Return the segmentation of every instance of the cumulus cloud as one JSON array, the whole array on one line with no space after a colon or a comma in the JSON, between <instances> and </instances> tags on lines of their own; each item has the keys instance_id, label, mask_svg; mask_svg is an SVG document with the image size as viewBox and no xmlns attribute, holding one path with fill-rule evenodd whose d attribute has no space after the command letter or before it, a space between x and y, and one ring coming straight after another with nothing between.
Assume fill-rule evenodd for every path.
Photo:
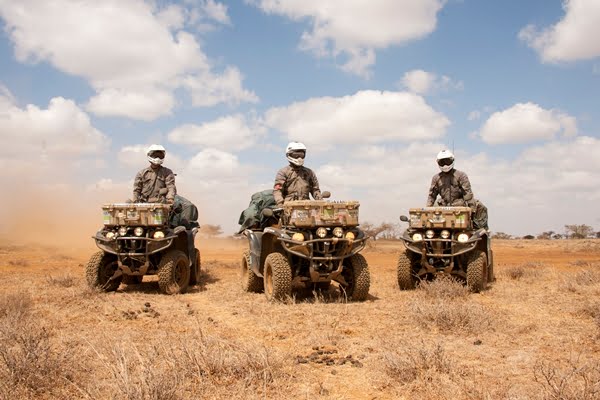
<instances>
[{"instance_id":1,"label":"cumulus cloud","mask_svg":"<svg viewBox=\"0 0 600 400\"><path fill-rule=\"evenodd\" d=\"M435 90L462 89L463 87L462 82L454 82L449 76L439 76L433 73L422 70L412 70L405 73L401 81L401 85L414 93L423 95Z\"/></svg>"},{"instance_id":2,"label":"cumulus cloud","mask_svg":"<svg viewBox=\"0 0 600 400\"><path fill-rule=\"evenodd\" d=\"M483 141L489 144L501 144L524 143L541 140L550 140L560 133L564 136L574 136L577 132L577 124L575 118L565 113L555 110L547 110L542 108L536 104L528 102L529 103L519 103L506 110L493 113L480 129L479 135Z\"/></svg>"},{"instance_id":3,"label":"cumulus cloud","mask_svg":"<svg viewBox=\"0 0 600 400\"><path fill-rule=\"evenodd\" d=\"M293 104L287 107L273 108L265 112L265 124L285 133L290 140L300 140L310 144L317 144L321 147L344 144L369 143L373 144L394 141L424 140L441 137L450 123L446 117L429 106L422 97L411 93L401 92L360 91L353 95L336 98L332 97L315 98Z\"/></svg>"},{"instance_id":4,"label":"cumulus cloud","mask_svg":"<svg viewBox=\"0 0 600 400\"><path fill-rule=\"evenodd\" d=\"M168 138L172 143L182 144L199 148L213 148L222 150L237 151L250 147L254 144L258 136L262 132L260 128L248 126L247 122L243 116L238 114L230 116L223 117L216 120L199 125L191 124L187 124L177 127L168 134Z\"/></svg>"},{"instance_id":5,"label":"cumulus cloud","mask_svg":"<svg viewBox=\"0 0 600 400\"><path fill-rule=\"evenodd\" d=\"M110 141L104 134L92 126L89 116L76 105L73 101L58 97L51 99L47 108L42 109L30 104L22 108L15 105L12 96L0 94L0 130L4 144L0 149L0 155L29 159L33 153L38 160L41 154L50 157L75 157L101 153L108 148Z\"/></svg>"},{"instance_id":6,"label":"cumulus cloud","mask_svg":"<svg viewBox=\"0 0 600 400\"><path fill-rule=\"evenodd\" d=\"M554 25L540 30L535 25L528 25L519 32L519 38L525 42L539 53L543 61L552 63L588 59L600 56L600 42L594 39L600 35L600 3L596 0L570 0L562 2L565 12L564 18Z\"/></svg>"},{"instance_id":7,"label":"cumulus cloud","mask_svg":"<svg viewBox=\"0 0 600 400\"><path fill-rule=\"evenodd\" d=\"M235 67L227 67L223 73L216 71L192 34L184 30L191 22L194 9L174 5L160 8L156 2L107 0L100 2L76 2L65 0L46 2L24 0L19 2L0 2L0 16L5 20L5 29L14 44L16 57L19 61L35 63L45 61L63 72L85 78L98 93L88 104L90 110L101 115L115 115L147 120L169 114L174 106L172 92L179 88L186 88L194 96L199 96L195 89L185 82L193 81L201 90L209 88L210 101L194 102L195 105L212 105L222 102L256 101L256 96L243 88L241 75ZM200 16L224 23L228 22L225 7L213 0L200 2Z\"/></svg>"},{"instance_id":8,"label":"cumulus cloud","mask_svg":"<svg viewBox=\"0 0 600 400\"><path fill-rule=\"evenodd\" d=\"M210 180L223 181L238 177L241 170L239 161L236 155L223 151L209 148L201 151L194 156L189 162L187 169L189 173L195 177Z\"/></svg>"},{"instance_id":9,"label":"cumulus cloud","mask_svg":"<svg viewBox=\"0 0 600 400\"><path fill-rule=\"evenodd\" d=\"M263 0L246 0L269 14L281 15L296 21L310 20L312 26L311 30L303 32L300 45L301 49L309 51L320 57L334 57L343 56L346 61L342 66L343 70L366 77L370 74L368 69L375 63L375 50L403 44L422 38L432 32L436 27L438 11L444 6L447 0L422 0L417 2L390 0L374 0L369 2L358 0L329 0L325 6L321 0L293 1Z\"/></svg>"}]
</instances>

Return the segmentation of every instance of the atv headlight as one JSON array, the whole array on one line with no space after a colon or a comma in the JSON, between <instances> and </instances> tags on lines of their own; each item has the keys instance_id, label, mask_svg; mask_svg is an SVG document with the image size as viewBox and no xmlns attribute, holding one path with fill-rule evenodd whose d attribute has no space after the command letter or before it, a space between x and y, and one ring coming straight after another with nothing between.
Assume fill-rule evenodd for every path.
<instances>
[{"instance_id":1,"label":"atv headlight","mask_svg":"<svg viewBox=\"0 0 600 400\"><path fill-rule=\"evenodd\" d=\"M355 234L352 232L347 232L345 236L346 239L350 240L354 240L355 238Z\"/></svg>"},{"instance_id":2,"label":"atv headlight","mask_svg":"<svg viewBox=\"0 0 600 400\"><path fill-rule=\"evenodd\" d=\"M339 238L343 237L343 229L340 227L335 227L333 230L333 234L334 236Z\"/></svg>"},{"instance_id":3,"label":"atv headlight","mask_svg":"<svg viewBox=\"0 0 600 400\"><path fill-rule=\"evenodd\" d=\"M302 233L298 232L297 232L292 235L292 240L302 242L300 241L304 241L304 235Z\"/></svg>"},{"instance_id":4,"label":"atv headlight","mask_svg":"<svg viewBox=\"0 0 600 400\"><path fill-rule=\"evenodd\" d=\"M134 230L134 235L139 237L143 235L144 231L142 227L136 227Z\"/></svg>"},{"instance_id":5,"label":"atv headlight","mask_svg":"<svg viewBox=\"0 0 600 400\"><path fill-rule=\"evenodd\" d=\"M467 242L469 238L468 234L464 233L460 233L457 238L458 242L463 243Z\"/></svg>"},{"instance_id":6,"label":"atv headlight","mask_svg":"<svg viewBox=\"0 0 600 400\"><path fill-rule=\"evenodd\" d=\"M165 237L165 236L164 232L160 231L155 231L153 235L153 238L156 239L161 239Z\"/></svg>"},{"instance_id":7,"label":"atv headlight","mask_svg":"<svg viewBox=\"0 0 600 400\"><path fill-rule=\"evenodd\" d=\"M423 240L423 237L421 233L414 233L412 237L413 241L418 242Z\"/></svg>"},{"instance_id":8,"label":"atv headlight","mask_svg":"<svg viewBox=\"0 0 600 400\"><path fill-rule=\"evenodd\" d=\"M110 232L106 232L105 235L106 238L111 240L115 238L116 235L115 232L109 231Z\"/></svg>"},{"instance_id":9,"label":"atv headlight","mask_svg":"<svg viewBox=\"0 0 600 400\"><path fill-rule=\"evenodd\" d=\"M434 237L434 231L432 230L427 230L425 234L428 239L430 239Z\"/></svg>"},{"instance_id":10,"label":"atv headlight","mask_svg":"<svg viewBox=\"0 0 600 400\"><path fill-rule=\"evenodd\" d=\"M126 236L127 234L127 229L128 231L127 227L120 227L118 230L119 236Z\"/></svg>"},{"instance_id":11,"label":"atv headlight","mask_svg":"<svg viewBox=\"0 0 600 400\"><path fill-rule=\"evenodd\" d=\"M450 232L447 230L442 230L440 236L444 239L448 239L450 236Z\"/></svg>"},{"instance_id":12,"label":"atv headlight","mask_svg":"<svg viewBox=\"0 0 600 400\"><path fill-rule=\"evenodd\" d=\"M322 227L319 227L316 232L316 235L320 238L325 238L327 234L327 232L326 228Z\"/></svg>"}]
</instances>

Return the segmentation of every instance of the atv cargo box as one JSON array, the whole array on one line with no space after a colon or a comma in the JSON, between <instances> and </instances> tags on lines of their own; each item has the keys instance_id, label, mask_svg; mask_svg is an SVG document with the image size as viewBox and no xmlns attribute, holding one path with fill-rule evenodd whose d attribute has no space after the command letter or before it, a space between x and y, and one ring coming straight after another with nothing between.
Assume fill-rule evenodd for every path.
<instances>
[{"instance_id":1,"label":"atv cargo box","mask_svg":"<svg viewBox=\"0 0 600 400\"><path fill-rule=\"evenodd\" d=\"M168 221L170 207L168 204L156 203L112 203L102 205L103 215L103 221L105 226L124 226L128 225L153 226L158 226L165 225Z\"/></svg>"},{"instance_id":2,"label":"atv cargo box","mask_svg":"<svg viewBox=\"0 0 600 400\"><path fill-rule=\"evenodd\" d=\"M283 206L284 210L283 223L288 226L302 227L331 226L342 226L353 227L359 225L359 207L360 205L358 201L345 201L335 202L323 200L298 200L285 202Z\"/></svg>"},{"instance_id":3,"label":"atv cargo box","mask_svg":"<svg viewBox=\"0 0 600 400\"><path fill-rule=\"evenodd\" d=\"M421 208L409 208L410 221L409 219L410 228L436 228L459 229L466 229L471 227L471 209L468 207L425 207Z\"/></svg>"}]
</instances>

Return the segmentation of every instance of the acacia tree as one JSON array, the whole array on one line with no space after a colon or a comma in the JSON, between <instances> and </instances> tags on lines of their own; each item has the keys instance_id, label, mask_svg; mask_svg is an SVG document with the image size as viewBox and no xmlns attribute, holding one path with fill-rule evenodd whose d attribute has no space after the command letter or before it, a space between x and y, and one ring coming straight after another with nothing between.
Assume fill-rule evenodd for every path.
<instances>
[{"instance_id":1,"label":"acacia tree","mask_svg":"<svg viewBox=\"0 0 600 400\"><path fill-rule=\"evenodd\" d=\"M571 225L565 225L565 228L567 237L574 239L582 239L587 237L594 232L592 227L588 225L584 224L573 224Z\"/></svg>"},{"instance_id":2,"label":"acacia tree","mask_svg":"<svg viewBox=\"0 0 600 400\"><path fill-rule=\"evenodd\" d=\"M547 231L542 233L537 236L537 239L544 239L546 240L551 239L555 232L553 231Z\"/></svg>"},{"instance_id":3,"label":"acacia tree","mask_svg":"<svg viewBox=\"0 0 600 400\"><path fill-rule=\"evenodd\" d=\"M360 226L366 236L370 237L374 240L377 240L377 236L387 231L391 231L394 228L392 223L382 223L377 226L369 222L363 222Z\"/></svg>"},{"instance_id":4,"label":"acacia tree","mask_svg":"<svg viewBox=\"0 0 600 400\"><path fill-rule=\"evenodd\" d=\"M204 224L200 229L201 234L210 238L220 235L223 233L221 226L219 225Z\"/></svg>"},{"instance_id":5,"label":"acacia tree","mask_svg":"<svg viewBox=\"0 0 600 400\"><path fill-rule=\"evenodd\" d=\"M495 232L492 236L493 239L512 239L512 235L502 232Z\"/></svg>"}]
</instances>

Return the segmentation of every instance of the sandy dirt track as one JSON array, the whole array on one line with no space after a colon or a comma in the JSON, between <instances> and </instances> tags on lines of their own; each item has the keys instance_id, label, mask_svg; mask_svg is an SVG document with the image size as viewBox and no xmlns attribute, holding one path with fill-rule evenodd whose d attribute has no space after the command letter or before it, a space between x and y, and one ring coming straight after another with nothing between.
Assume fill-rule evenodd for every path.
<instances>
[{"instance_id":1,"label":"sandy dirt track","mask_svg":"<svg viewBox=\"0 0 600 400\"><path fill-rule=\"evenodd\" d=\"M0 397L22 398L304 398L361 399L426 398L522 399L563 398L600 398L600 240L539 241L494 241L497 281L481 294L466 294L460 285L445 283L412 291L399 292L394 269L401 242L392 241L378 242L364 252L371 271L370 299L362 303L345 302L335 289L316 295L300 295L284 304L268 304L263 294L243 293L239 287L238 268L245 241L229 239L198 240L203 262L202 282L183 295L167 296L159 293L156 280L147 276L141 285L121 286L116 293L96 293L86 288L82 268L95 248L91 240L76 247L29 245L4 240L0 242L0 277L3 287L0 302L1 337L3 347L21 351L13 331L19 324L8 323L18 298L28 299L27 313L35 322L28 330L45 329L52 362L69 362L67 378L58 370L56 380L33 389L18 380L0 387ZM171 389L151 388L149 382L164 379ZM0 362L0 375L10 378L10 365Z\"/></svg>"}]
</instances>

